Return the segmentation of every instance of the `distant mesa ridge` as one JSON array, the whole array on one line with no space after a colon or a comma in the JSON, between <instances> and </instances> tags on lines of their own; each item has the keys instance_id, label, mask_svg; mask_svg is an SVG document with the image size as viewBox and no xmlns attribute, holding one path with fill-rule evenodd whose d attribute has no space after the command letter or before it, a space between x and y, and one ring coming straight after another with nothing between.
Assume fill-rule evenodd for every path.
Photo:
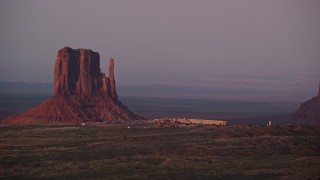
<instances>
[{"instance_id":1,"label":"distant mesa ridge","mask_svg":"<svg viewBox=\"0 0 320 180\"><path fill-rule=\"evenodd\" d=\"M58 51L54 68L54 95L39 105L19 115L7 119L5 122L10 124L35 124L68 123L94 122L111 121L137 120L143 118L128 110L118 99L115 83L114 74L114 60L110 58L109 65L109 77L102 73L100 67L100 54L88 49L73 49L69 47L65 47Z\"/></svg>"},{"instance_id":2,"label":"distant mesa ridge","mask_svg":"<svg viewBox=\"0 0 320 180\"><path fill-rule=\"evenodd\" d=\"M320 123L320 81L319 84L319 90L317 95L311 99L301 104L298 110L295 111L292 115L292 117L296 120L303 122L306 121L318 124Z\"/></svg>"},{"instance_id":3,"label":"distant mesa ridge","mask_svg":"<svg viewBox=\"0 0 320 180\"><path fill-rule=\"evenodd\" d=\"M320 98L320 83L319 81L319 86L318 95Z\"/></svg>"}]
</instances>

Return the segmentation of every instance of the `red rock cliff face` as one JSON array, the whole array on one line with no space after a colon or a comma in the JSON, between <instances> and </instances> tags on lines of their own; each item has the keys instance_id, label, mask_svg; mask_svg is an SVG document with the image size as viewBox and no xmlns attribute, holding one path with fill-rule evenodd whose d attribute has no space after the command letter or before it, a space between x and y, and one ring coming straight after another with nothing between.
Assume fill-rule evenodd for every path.
<instances>
[{"instance_id":1,"label":"red rock cliff face","mask_svg":"<svg viewBox=\"0 0 320 180\"><path fill-rule=\"evenodd\" d=\"M92 96L99 96L117 98L115 87L114 72L114 60L110 58L110 62L109 77L111 78L106 77L104 73L101 73L100 66L100 57L98 53L87 49L79 49L75 50L68 47L65 47L58 52L55 64L54 71L54 95L69 95Z\"/></svg>"},{"instance_id":2,"label":"red rock cliff face","mask_svg":"<svg viewBox=\"0 0 320 180\"><path fill-rule=\"evenodd\" d=\"M68 123L94 122L113 121L136 120L143 118L131 112L118 100L118 96L116 91L114 75L114 60L110 58L109 77L107 77L100 71L100 58L98 53L87 49L74 49L67 47L59 50L56 59L54 70L54 96L37 106L25 112L20 115L9 118L4 122L11 124L45 124Z\"/></svg>"}]
</instances>

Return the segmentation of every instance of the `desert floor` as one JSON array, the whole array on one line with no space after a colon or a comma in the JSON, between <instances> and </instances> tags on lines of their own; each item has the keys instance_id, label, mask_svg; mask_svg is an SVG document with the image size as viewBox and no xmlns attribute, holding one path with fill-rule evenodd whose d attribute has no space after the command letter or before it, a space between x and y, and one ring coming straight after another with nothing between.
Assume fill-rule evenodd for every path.
<instances>
[{"instance_id":1,"label":"desert floor","mask_svg":"<svg viewBox=\"0 0 320 180\"><path fill-rule=\"evenodd\" d=\"M279 179L320 179L320 127L296 125L288 126L234 126L218 127L212 126L181 128L147 128L142 125L122 126L115 127L94 125L78 126L54 125L49 126L0 126L0 179L10 179L14 178L29 179L39 178L54 179Z\"/></svg>"}]
</instances>

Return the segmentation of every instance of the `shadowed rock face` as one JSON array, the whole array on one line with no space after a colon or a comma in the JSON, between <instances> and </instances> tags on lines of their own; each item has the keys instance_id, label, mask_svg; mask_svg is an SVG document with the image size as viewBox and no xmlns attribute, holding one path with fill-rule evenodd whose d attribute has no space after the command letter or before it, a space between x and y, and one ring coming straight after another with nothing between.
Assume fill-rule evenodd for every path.
<instances>
[{"instance_id":1,"label":"shadowed rock face","mask_svg":"<svg viewBox=\"0 0 320 180\"><path fill-rule=\"evenodd\" d=\"M298 110L293 113L293 117L295 120L304 121L320 124L320 82L319 84L319 88L318 95L307 101L301 104Z\"/></svg>"},{"instance_id":2,"label":"shadowed rock face","mask_svg":"<svg viewBox=\"0 0 320 180\"><path fill-rule=\"evenodd\" d=\"M64 48L59 50L57 54L54 70L54 96L37 106L25 112L20 115L9 118L4 122L11 124L35 124L68 123L95 122L133 120L142 119L141 117L131 112L120 102L119 103L115 86L114 71L114 60L110 58L109 77L107 77L100 71L100 57L98 53L87 49L74 49L67 47Z\"/></svg>"}]
</instances>

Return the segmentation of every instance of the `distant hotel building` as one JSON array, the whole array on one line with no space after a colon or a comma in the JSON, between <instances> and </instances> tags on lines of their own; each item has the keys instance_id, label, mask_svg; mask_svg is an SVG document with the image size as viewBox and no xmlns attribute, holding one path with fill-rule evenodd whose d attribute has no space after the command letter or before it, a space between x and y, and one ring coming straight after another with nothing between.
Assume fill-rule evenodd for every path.
<instances>
[{"instance_id":1,"label":"distant hotel building","mask_svg":"<svg viewBox=\"0 0 320 180\"><path fill-rule=\"evenodd\" d=\"M158 119L155 121L168 121L172 123L176 123L191 124L198 124L209 125L213 125L226 126L227 125L227 121L225 120L213 120L199 119L195 119L179 118L171 118L167 119Z\"/></svg>"}]
</instances>

